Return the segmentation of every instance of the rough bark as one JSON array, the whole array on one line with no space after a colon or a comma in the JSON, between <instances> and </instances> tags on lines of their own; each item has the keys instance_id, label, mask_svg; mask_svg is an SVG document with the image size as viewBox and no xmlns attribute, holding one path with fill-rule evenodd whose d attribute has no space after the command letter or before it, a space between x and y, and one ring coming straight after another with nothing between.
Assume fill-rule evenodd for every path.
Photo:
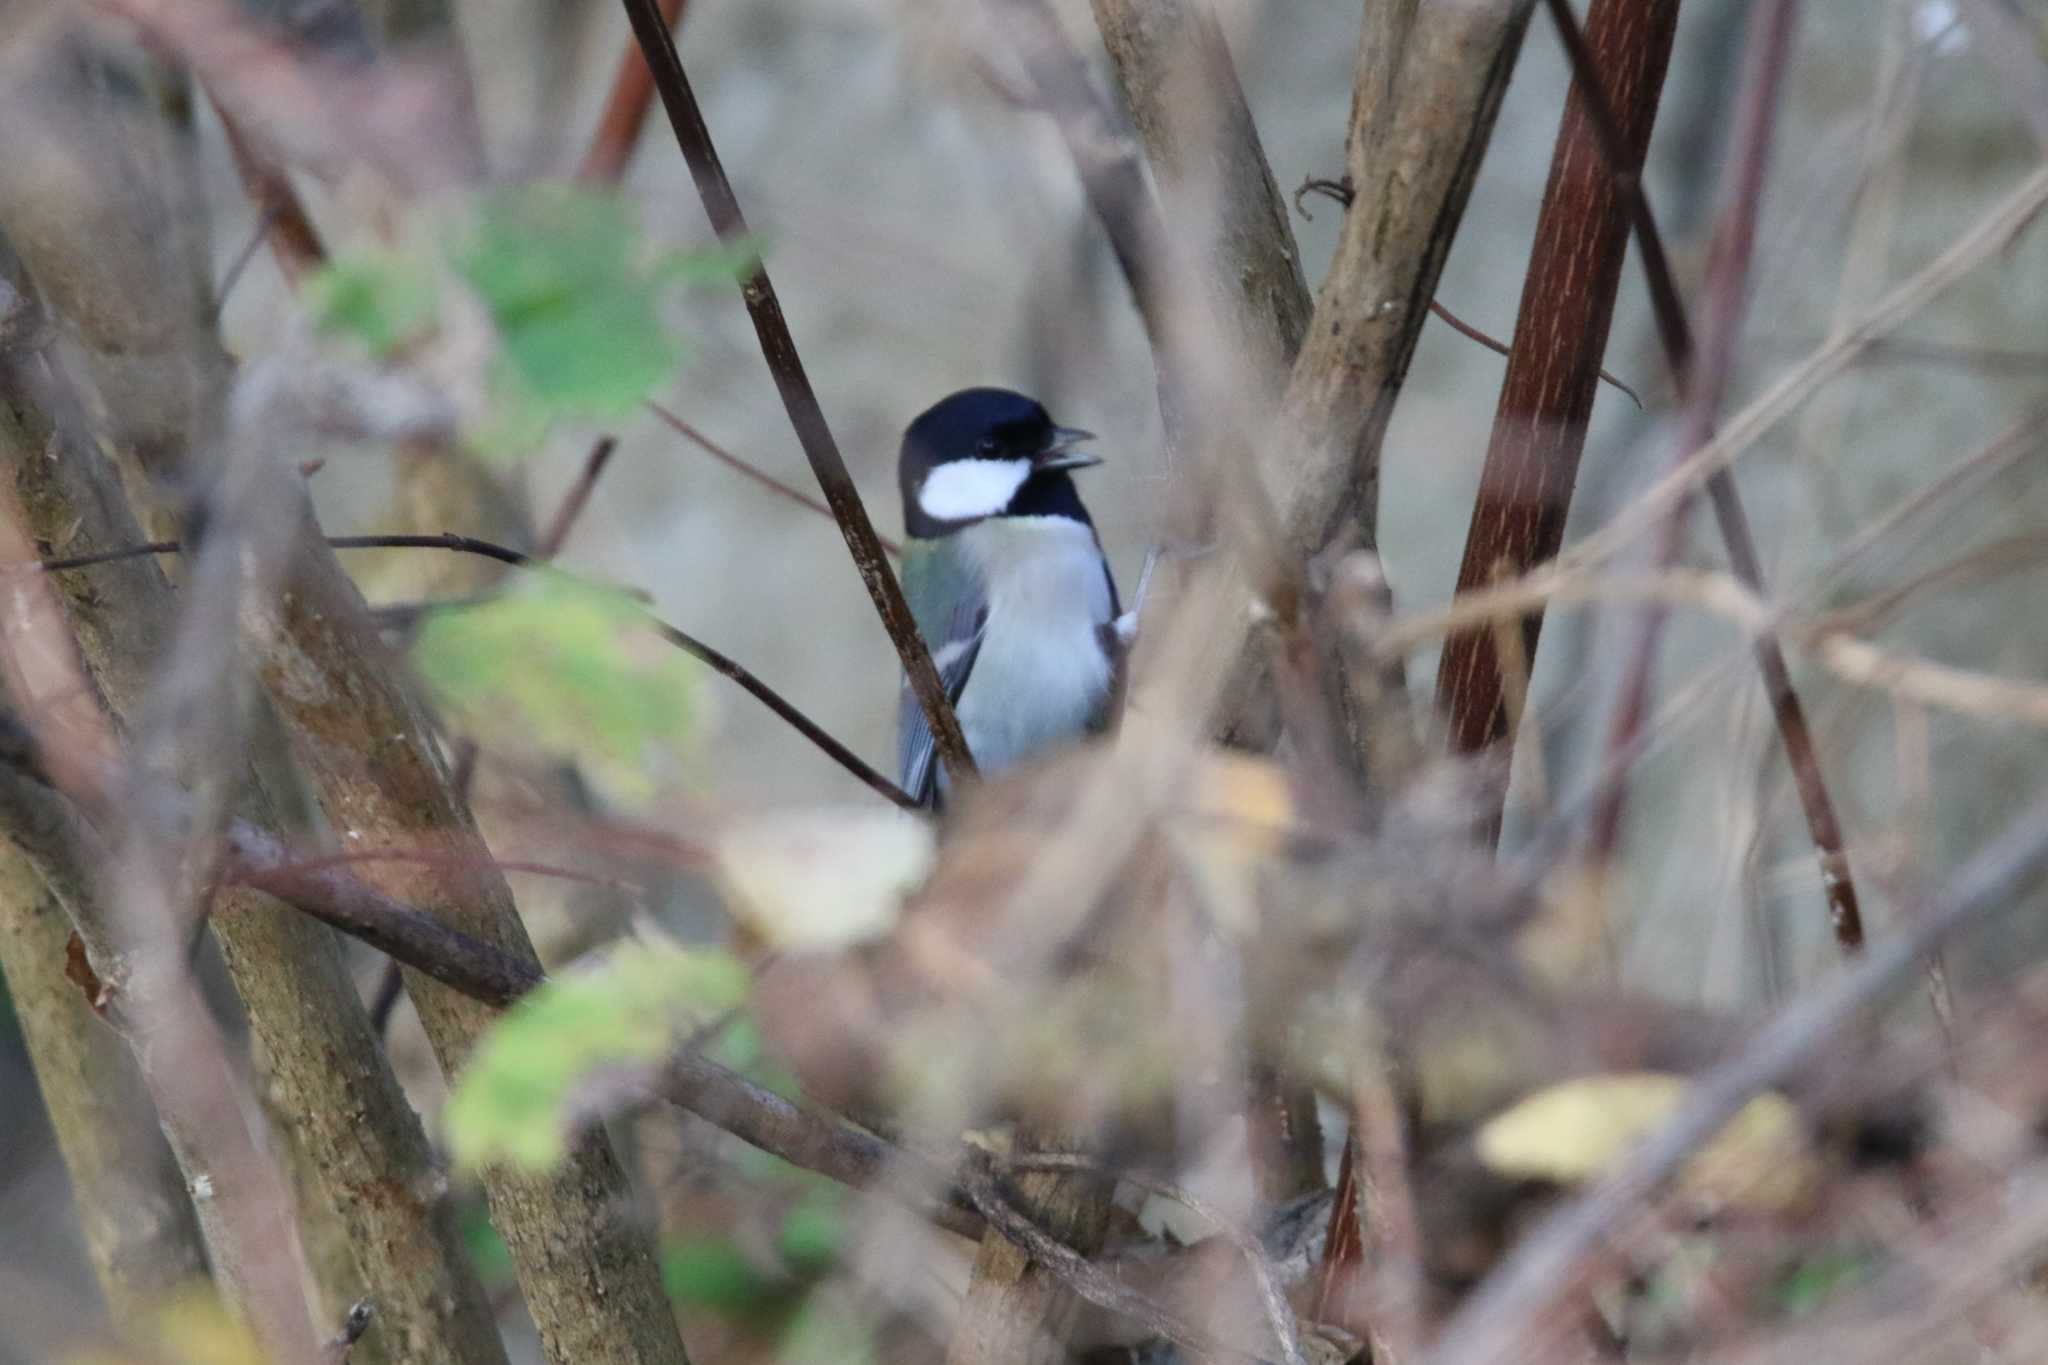
<instances>
[{"instance_id":1,"label":"rough bark","mask_svg":"<svg viewBox=\"0 0 2048 1365\"><path fill-rule=\"evenodd\" d=\"M1201 275L1262 393L1276 396L1305 334L1312 306L1282 197L1275 183L1223 34L1208 0L1092 0L1097 23L1160 190L1168 219L1196 234Z\"/></svg>"},{"instance_id":2,"label":"rough bark","mask_svg":"<svg viewBox=\"0 0 2048 1365\"><path fill-rule=\"evenodd\" d=\"M362 880L532 964L537 960L509 890L451 779L424 708L375 636L361 597L323 542L310 538L302 548L271 619L256 626L264 643L258 667L330 823L353 848L402 847L442 855L427 863L365 863ZM683 1361L684 1351L654 1263L647 1233L634 1222L623 1171L602 1132L581 1138L560 1171L541 1177L495 1168L484 1175L494 1223L506 1242L548 1358L574 1365ZM498 1011L410 970L405 984L445 1072L455 1075Z\"/></svg>"},{"instance_id":3,"label":"rough bark","mask_svg":"<svg viewBox=\"0 0 2048 1365\"><path fill-rule=\"evenodd\" d=\"M105 548L146 540L123 492L123 479L87 427L166 481L185 472L193 440L211 429L226 365L212 332L190 241L201 229L180 196L192 179L188 148L158 110L125 104L89 84L58 85L41 75L5 89L46 135L0 179L0 229L23 233L22 263L53 311L47 326L0 359L0 457L41 547ZM479 1285L470 1274L422 1131L371 1036L333 934L248 890L229 890L218 901L212 924L255 1035L270 1112L291 1117L290 1147L304 1161L299 1183L319 1192L307 1214L343 1225L326 1243L349 1247L352 1261L321 1278L334 1314L365 1294L378 1301L378 1320L358 1349L358 1360L458 1360L497 1365L505 1359ZM175 608L174 595L154 561L134 560L63 576L57 585L88 667L118 718L131 718L143 704ZM259 742L243 815L272 828L296 784L280 749ZM68 208L86 217L59 232L49 219ZM80 394L67 382L74 373L89 381Z\"/></svg>"},{"instance_id":4,"label":"rough bark","mask_svg":"<svg viewBox=\"0 0 2048 1365\"><path fill-rule=\"evenodd\" d=\"M27 856L10 840L0 840L0 968L71 1183L74 1206L111 1321L118 1331L167 1293L207 1275L203 1244L184 1182L160 1129L137 1065L119 1035L95 1016L80 985L66 975L72 923Z\"/></svg>"},{"instance_id":5,"label":"rough bark","mask_svg":"<svg viewBox=\"0 0 2048 1365\"><path fill-rule=\"evenodd\" d=\"M1261 471L1276 511L1284 551L1303 562L1348 529L1364 549L1374 545L1380 451L1391 413L1488 141L1530 15L1530 0L1508 0L1420 6L1414 0L1368 7L1359 53L1346 166L1356 192L1282 402L1280 432ZM1246 621L1234 615L1223 640L1235 656L1217 710L1248 743L1270 738L1273 725L1262 652Z\"/></svg>"}]
</instances>

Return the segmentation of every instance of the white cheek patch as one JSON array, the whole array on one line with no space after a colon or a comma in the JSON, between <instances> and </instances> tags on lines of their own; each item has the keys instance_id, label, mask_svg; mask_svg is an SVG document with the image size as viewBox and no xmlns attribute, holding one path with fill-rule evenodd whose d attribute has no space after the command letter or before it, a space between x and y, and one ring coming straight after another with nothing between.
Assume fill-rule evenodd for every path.
<instances>
[{"instance_id":1,"label":"white cheek patch","mask_svg":"<svg viewBox=\"0 0 2048 1365\"><path fill-rule=\"evenodd\" d=\"M917 495L920 508L927 516L940 521L966 521L993 516L1004 510L1032 471L1029 460L962 459L940 464L929 471Z\"/></svg>"}]
</instances>

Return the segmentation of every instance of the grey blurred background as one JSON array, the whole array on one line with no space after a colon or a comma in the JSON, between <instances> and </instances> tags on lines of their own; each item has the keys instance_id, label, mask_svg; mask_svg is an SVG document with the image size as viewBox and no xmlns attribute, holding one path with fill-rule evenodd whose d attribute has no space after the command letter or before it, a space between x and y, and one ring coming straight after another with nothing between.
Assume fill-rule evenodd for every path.
<instances>
[{"instance_id":1,"label":"grey blurred background","mask_svg":"<svg viewBox=\"0 0 2048 1365\"><path fill-rule=\"evenodd\" d=\"M956 387L991 382L1031 390L1064 422L1097 430L1108 461L1085 489L1125 589L1156 536L1165 464L1143 334L1050 125L1002 104L960 71L941 0L691 0L679 43L834 430L884 533L901 528L893 474L897 433L918 410ZM1873 286L1842 285L1851 245L1876 264L1877 289L1925 263L2039 160L2040 148L1945 0L1816 0L1806 5L1767 197L1736 404L1813 347ZM1666 636L1658 698L1697 682L1701 694L1638 773L1624 864L1623 980L1674 999L1730 1003L1763 1000L1830 961L1817 874L1743 643L1729 627L1676 615ZM651 417L633 421L564 558L579 569L652 592L664 617L734 655L857 750L886 767L894 718L896 665L833 526L720 468ZM1915 321L1906 337L2001 355L1888 354L1854 372L1743 460L1738 475L1778 591L1793 588L1862 526L2017 419L2048 379L2048 233L2034 232ZM1938 877L2032 791L2043 748L2033 731L1941 716L1925 717L1930 759L1923 767L1886 700L1799 670L1878 934L1918 879ZM1837 606L1999 541L2010 548L1990 569L1915 595L1872 631L1890 647L2023 678L2048 678L2040 460L2030 459L1822 601ZM1386 447L1379 544L1401 608L1448 601L1504 362L1434 321L1427 326ZM564 173L580 152L628 34L621 11L604 3L471 3L459 7L495 171L505 177ZM1340 172L1360 4L1355 0L1218 0L1281 189ZM1567 81L1556 39L1539 18L1529 37L1438 299L1480 329L1508 338ZM0 1127L0 1229L38 1254L0 1256L0 1360L40 1360L64 1315L6 1308L92 1302L26 1066L10 1040L0 1087L13 1119ZM1647 181L1685 278L1695 278L1714 204L1747 7L1736 0L1688 0ZM692 292L676 311L692 357L660 397L685 419L774 475L810 484L735 290ZM1569 611L1551 616L1535 673L1541 783L1520 763L1509 837L1584 786L1627 631ZM1603 388L1572 517L1572 536L1610 514L1670 459L1658 418L1670 394L1634 266L1626 275L1607 366L1644 395L1648 412ZM866 801L864 790L752 701L715 678L690 781L730 802ZM709 241L708 228L658 108L625 183L658 238L681 246ZM314 484L330 532L388 530L391 468L367 457L329 464ZM280 277L260 255L227 303L223 325L236 353L262 351L287 323ZM218 258L223 272L255 223L210 116L202 115ZM542 517L580 467L591 433L563 433L523 476ZM1906 132L1873 180L1870 131L1888 62L1913 89ZM1312 287L1329 259L1340 211L1316 198L1293 221ZM1086 3L1064 0L1073 32L1094 44ZM1429 695L1432 651L1411 659L1410 687ZM1724 562L1703 518L1693 558Z\"/></svg>"}]
</instances>

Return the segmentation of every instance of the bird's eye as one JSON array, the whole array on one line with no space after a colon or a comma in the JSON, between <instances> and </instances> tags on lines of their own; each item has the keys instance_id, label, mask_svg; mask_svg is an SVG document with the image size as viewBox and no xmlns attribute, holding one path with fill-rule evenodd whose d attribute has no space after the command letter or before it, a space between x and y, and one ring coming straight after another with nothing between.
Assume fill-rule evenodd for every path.
<instances>
[{"instance_id":1,"label":"bird's eye","mask_svg":"<svg viewBox=\"0 0 2048 1365\"><path fill-rule=\"evenodd\" d=\"M994 457L1000 453L1000 444L994 436L985 436L976 443L976 453L985 457Z\"/></svg>"}]
</instances>

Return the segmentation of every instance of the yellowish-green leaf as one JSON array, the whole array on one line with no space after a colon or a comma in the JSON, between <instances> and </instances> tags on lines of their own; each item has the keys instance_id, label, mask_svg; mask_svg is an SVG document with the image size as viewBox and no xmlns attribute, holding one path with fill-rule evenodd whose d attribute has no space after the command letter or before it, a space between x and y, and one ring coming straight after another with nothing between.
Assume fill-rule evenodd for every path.
<instances>
[{"instance_id":1,"label":"yellowish-green leaf","mask_svg":"<svg viewBox=\"0 0 2048 1365\"><path fill-rule=\"evenodd\" d=\"M487 1033L449 1098L444 1117L451 1154L466 1169L497 1160L529 1169L548 1169L561 1161L575 1126L595 1116L606 1080L655 1066L696 1029L743 1004L750 981L745 967L729 953L631 941L612 952L597 966L554 977L515 1004Z\"/></svg>"},{"instance_id":2,"label":"yellowish-green leaf","mask_svg":"<svg viewBox=\"0 0 2048 1365\"><path fill-rule=\"evenodd\" d=\"M575 757L626 798L644 797L653 791L652 769L664 746L686 738L700 672L693 663L654 635L643 608L626 594L552 571L526 575L513 590L482 604L435 610L423 623L412 651L415 665L460 726L493 751Z\"/></svg>"},{"instance_id":3,"label":"yellowish-green leaf","mask_svg":"<svg viewBox=\"0 0 2048 1365\"><path fill-rule=\"evenodd\" d=\"M1687 1083L1681 1076L1645 1072L1598 1075L1573 1079L1537 1092L1485 1123L1474 1137L1478 1154L1488 1168L1502 1175L1572 1185L1592 1180L1607 1172L1630 1148L1669 1119L1682 1103ZM1780 1094L1766 1093L1754 1097L1684 1168L1677 1186L1690 1199L1709 1206L1781 1211L1802 1201L1819 1174L1796 1108Z\"/></svg>"},{"instance_id":4,"label":"yellowish-green leaf","mask_svg":"<svg viewBox=\"0 0 2048 1365\"><path fill-rule=\"evenodd\" d=\"M766 944L782 950L832 951L888 934L906 898L929 875L935 856L935 839L928 821L894 808L827 808L777 813L731 823L716 834L712 846L714 875L733 916Z\"/></svg>"}]
</instances>

